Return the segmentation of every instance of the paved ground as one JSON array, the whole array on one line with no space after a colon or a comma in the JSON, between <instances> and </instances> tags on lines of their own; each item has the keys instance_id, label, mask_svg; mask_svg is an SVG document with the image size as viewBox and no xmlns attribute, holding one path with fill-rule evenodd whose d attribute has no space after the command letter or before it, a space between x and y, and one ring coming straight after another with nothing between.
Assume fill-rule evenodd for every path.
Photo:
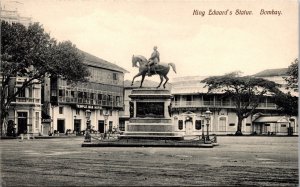
<instances>
[{"instance_id":1,"label":"paved ground","mask_svg":"<svg viewBox=\"0 0 300 187\"><path fill-rule=\"evenodd\" d=\"M154 186L163 185L189 186L193 185L212 186L242 186L246 185L267 186L298 186L298 137L218 137L219 146L212 148L101 148L81 148L82 137L64 139L18 140L4 140L0 141L1 151L1 186L78 186L121 185L130 186L134 185L141 186L150 185Z\"/></svg>"}]
</instances>

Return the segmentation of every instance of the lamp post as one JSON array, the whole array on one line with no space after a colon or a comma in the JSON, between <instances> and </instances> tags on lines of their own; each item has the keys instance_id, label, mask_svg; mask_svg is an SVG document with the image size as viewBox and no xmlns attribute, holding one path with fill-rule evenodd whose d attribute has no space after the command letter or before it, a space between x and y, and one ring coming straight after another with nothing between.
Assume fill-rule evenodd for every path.
<instances>
[{"instance_id":1,"label":"lamp post","mask_svg":"<svg viewBox=\"0 0 300 187\"><path fill-rule=\"evenodd\" d=\"M90 121L91 112L90 110L86 110L85 114L86 116L87 121L86 119L86 125L85 138L84 142L91 142L91 138L90 131L91 130Z\"/></svg>"},{"instance_id":2,"label":"lamp post","mask_svg":"<svg viewBox=\"0 0 300 187\"><path fill-rule=\"evenodd\" d=\"M206 123L207 127L207 134L206 141L209 142L210 140L209 136L209 132L210 118L212 113L211 110L210 112L208 108L207 111L205 113L205 118L207 121L207 125Z\"/></svg>"},{"instance_id":3,"label":"lamp post","mask_svg":"<svg viewBox=\"0 0 300 187\"><path fill-rule=\"evenodd\" d=\"M201 126L202 130L202 138L205 142L205 138L204 127L205 129L204 123L205 119L205 115L202 115L200 116L202 120Z\"/></svg>"},{"instance_id":4,"label":"lamp post","mask_svg":"<svg viewBox=\"0 0 300 187\"><path fill-rule=\"evenodd\" d=\"M51 122L50 127L50 132L53 137L54 135L54 110L55 106L51 104L52 113L51 120L52 118Z\"/></svg>"},{"instance_id":5,"label":"lamp post","mask_svg":"<svg viewBox=\"0 0 300 187\"><path fill-rule=\"evenodd\" d=\"M74 131L76 135L77 134L76 130L78 130L74 128L76 128L75 124L76 118L78 116L74 115L73 125L74 127L73 133Z\"/></svg>"},{"instance_id":6,"label":"lamp post","mask_svg":"<svg viewBox=\"0 0 300 187\"><path fill-rule=\"evenodd\" d=\"M108 117L109 115L107 111L104 115L105 122L104 127L104 139L105 139L107 134L106 133L106 129Z\"/></svg>"}]
</instances>

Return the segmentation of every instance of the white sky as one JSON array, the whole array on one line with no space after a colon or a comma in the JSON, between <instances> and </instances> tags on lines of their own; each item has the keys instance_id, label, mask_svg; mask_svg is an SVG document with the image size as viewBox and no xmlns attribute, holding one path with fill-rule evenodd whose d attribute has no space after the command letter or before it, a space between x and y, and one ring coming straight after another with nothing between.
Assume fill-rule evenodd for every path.
<instances>
[{"instance_id":1,"label":"white sky","mask_svg":"<svg viewBox=\"0 0 300 187\"><path fill-rule=\"evenodd\" d=\"M143 55L149 58L153 50L153 46L157 44L161 57L161 62L172 62L176 64L177 74L170 72L169 77L173 78L177 77L195 75L205 76L210 75L220 75L237 70L243 71L245 76L267 69L288 67L293 60L298 57L298 0L270 0L266 1L242 0L209 1L205 0L191 1L179 1L163 0L151 1L91 0L28 0L6 0L2 3L8 7L17 6L22 16L31 16L34 21L40 22L51 36L59 40L70 40L80 49L106 60L117 64L131 72L125 75L125 79L131 79L138 72L138 68L131 68L131 55ZM238 16L234 15L218 16L208 15L209 9L224 10L232 10L234 14L236 9L253 11L253 16ZM263 16L259 15L261 9L270 10L281 10L282 16L270 15ZM194 9L206 11L206 16L192 16ZM158 77L152 76L150 80L159 80Z\"/></svg>"}]
</instances>

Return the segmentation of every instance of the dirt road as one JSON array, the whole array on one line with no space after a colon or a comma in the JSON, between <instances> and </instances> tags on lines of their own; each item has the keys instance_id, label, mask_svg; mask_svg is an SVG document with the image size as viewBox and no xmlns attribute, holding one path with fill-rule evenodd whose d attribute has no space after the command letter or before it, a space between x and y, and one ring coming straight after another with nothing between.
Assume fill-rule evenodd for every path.
<instances>
[{"instance_id":1,"label":"dirt road","mask_svg":"<svg viewBox=\"0 0 300 187\"><path fill-rule=\"evenodd\" d=\"M161 185L184 186L196 185L205 186L242 186L246 185L269 186L298 186L298 137L218 137L219 146L212 148L118 148L81 148L83 137L78 138L38 140L4 140L0 142L1 150L1 168L2 186L100 186L116 185L133 186L157 186Z\"/></svg>"}]
</instances>

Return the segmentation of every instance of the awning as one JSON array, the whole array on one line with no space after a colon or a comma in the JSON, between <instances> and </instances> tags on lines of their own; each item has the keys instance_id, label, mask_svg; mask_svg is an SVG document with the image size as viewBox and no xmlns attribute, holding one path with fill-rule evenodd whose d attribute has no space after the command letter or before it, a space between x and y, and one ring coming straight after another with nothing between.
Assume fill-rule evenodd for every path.
<instances>
[{"instance_id":1,"label":"awning","mask_svg":"<svg viewBox=\"0 0 300 187\"><path fill-rule=\"evenodd\" d=\"M253 123L276 123L280 122L287 123L288 121L286 117L284 116L262 116L258 118L253 121Z\"/></svg>"}]
</instances>

